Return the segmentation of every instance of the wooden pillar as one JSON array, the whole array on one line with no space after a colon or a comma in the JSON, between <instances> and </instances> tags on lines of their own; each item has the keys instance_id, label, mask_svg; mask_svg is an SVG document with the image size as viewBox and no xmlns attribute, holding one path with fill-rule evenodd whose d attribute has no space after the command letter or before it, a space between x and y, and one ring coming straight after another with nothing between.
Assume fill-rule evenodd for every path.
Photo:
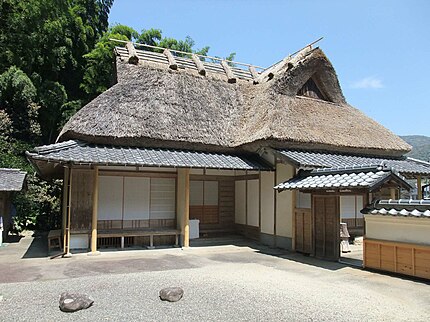
<instances>
[{"instance_id":1,"label":"wooden pillar","mask_svg":"<svg viewBox=\"0 0 430 322\"><path fill-rule=\"evenodd\" d=\"M66 248L65 250L66 245L67 229L66 231L67 224L68 204L68 196L69 176L69 169L67 166L64 170L62 198L62 224L63 244L63 252L67 253L66 252Z\"/></svg>"},{"instance_id":2,"label":"wooden pillar","mask_svg":"<svg viewBox=\"0 0 430 322\"><path fill-rule=\"evenodd\" d=\"M92 218L91 227L92 231L91 238L91 253L93 254L97 253L97 229L98 201L98 168L97 165L94 169L93 187L93 191L92 212Z\"/></svg>"},{"instance_id":3,"label":"wooden pillar","mask_svg":"<svg viewBox=\"0 0 430 322\"><path fill-rule=\"evenodd\" d=\"M417 180L417 188L418 198L420 201L423 197L422 192L422 184L421 175L418 175Z\"/></svg>"},{"instance_id":4,"label":"wooden pillar","mask_svg":"<svg viewBox=\"0 0 430 322\"><path fill-rule=\"evenodd\" d=\"M182 247L189 247L189 189L190 185L189 178L190 169L178 169L177 184L177 218L178 228L181 232L182 242Z\"/></svg>"},{"instance_id":5,"label":"wooden pillar","mask_svg":"<svg viewBox=\"0 0 430 322\"><path fill-rule=\"evenodd\" d=\"M63 258L64 257L69 257L71 256L70 249L70 243L71 235L70 231L71 223L71 202L73 175L73 168L69 168L69 177L67 189L67 213L66 234L64 252Z\"/></svg>"}]
</instances>

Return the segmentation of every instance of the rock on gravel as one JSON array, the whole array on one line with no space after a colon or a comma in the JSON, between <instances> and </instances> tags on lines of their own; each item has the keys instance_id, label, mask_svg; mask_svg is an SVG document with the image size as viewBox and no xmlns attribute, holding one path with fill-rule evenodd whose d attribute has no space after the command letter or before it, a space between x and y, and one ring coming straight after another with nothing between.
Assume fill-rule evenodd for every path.
<instances>
[{"instance_id":1,"label":"rock on gravel","mask_svg":"<svg viewBox=\"0 0 430 322\"><path fill-rule=\"evenodd\" d=\"M59 305L61 311L66 312L73 312L89 308L94 302L94 300L89 296L85 294L71 293L67 292L63 292L60 296Z\"/></svg>"},{"instance_id":2,"label":"rock on gravel","mask_svg":"<svg viewBox=\"0 0 430 322\"><path fill-rule=\"evenodd\" d=\"M183 289L179 287L168 287L161 290L160 289L159 295L160 299L164 301L175 302L179 301L182 297L184 293Z\"/></svg>"}]
</instances>

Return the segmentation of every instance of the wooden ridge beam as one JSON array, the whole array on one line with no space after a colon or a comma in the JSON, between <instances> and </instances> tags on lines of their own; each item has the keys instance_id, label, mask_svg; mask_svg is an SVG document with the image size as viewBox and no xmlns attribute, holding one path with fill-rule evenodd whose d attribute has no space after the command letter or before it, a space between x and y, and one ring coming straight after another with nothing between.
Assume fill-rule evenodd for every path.
<instances>
[{"instance_id":1,"label":"wooden ridge beam","mask_svg":"<svg viewBox=\"0 0 430 322\"><path fill-rule=\"evenodd\" d=\"M128 51L128 57L129 55L128 62L131 64L133 64L137 65L139 61L139 60L136 49L135 48L132 42L127 42L126 45L126 47Z\"/></svg>"},{"instance_id":2,"label":"wooden ridge beam","mask_svg":"<svg viewBox=\"0 0 430 322\"><path fill-rule=\"evenodd\" d=\"M232 71L232 70L228 64L224 59L222 62L221 60L221 64L226 74L228 79L228 83L236 83L237 80Z\"/></svg>"},{"instance_id":3,"label":"wooden ridge beam","mask_svg":"<svg viewBox=\"0 0 430 322\"><path fill-rule=\"evenodd\" d=\"M200 75L204 76L206 75L206 71L204 66L202 62L197 55L193 54L192 55L192 59L196 65L198 72Z\"/></svg>"},{"instance_id":4,"label":"wooden ridge beam","mask_svg":"<svg viewBox=\"0 0 430 322\"><path fill-rule=\"evenodd\" d=\"M164 49L163 53L167 58L169 62L169 68L174 69L172 70L177 70L178 68L178 66L176 60L169 49Z\"/></svg>"}]
</instances>

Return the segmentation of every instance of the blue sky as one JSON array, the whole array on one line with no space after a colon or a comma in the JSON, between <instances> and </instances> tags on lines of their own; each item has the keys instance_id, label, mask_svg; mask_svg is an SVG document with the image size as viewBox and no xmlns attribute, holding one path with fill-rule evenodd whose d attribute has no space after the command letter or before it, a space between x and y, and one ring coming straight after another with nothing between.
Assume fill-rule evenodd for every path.
<instances>
[{"instance_id":1,"label":"blue sky","mask_svg":"<svg viewBox=\"0 0 430 322\"><path fill-rule=\"evenodd\" d=\"M325 37L319 44L336 69L344 94L348 102L399 135L413 134L430 136L430 105L428 101L430 80L430 0L388 1L340 1L329 0L321 1L264 1L242 0L202 1L192 0L162 1L116 0L111 10L109 22L129 25L138 31L151 28L161 29L164 36L183 39L188 35L195 41L195 48L210 46L209 55L226 57L230 52L236 52L236 61L267 67L316 39Z\"/></svg>"}]
</instances>

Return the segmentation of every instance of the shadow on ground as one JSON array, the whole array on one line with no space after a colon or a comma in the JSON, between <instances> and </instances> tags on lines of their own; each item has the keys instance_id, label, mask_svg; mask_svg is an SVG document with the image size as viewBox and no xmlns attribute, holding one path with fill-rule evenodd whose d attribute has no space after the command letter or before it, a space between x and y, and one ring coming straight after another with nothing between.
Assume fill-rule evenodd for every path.
<instances>
[{"instance_id":1,"label":"shadow on ground","mask_svg":"<svg viewBox=\"0 0 430 322\"><path fill-rule=\"evenodd\" d=\"M352 263L342 263L318 259L308 255L292 252L278 248L266 246L240 236L233 235L229 236L212 238L202 238L190 241L190 246L194 248L217 246L223 246L246 247L250 248L256 252L266 255L290 260L299 263L334 271L344 268L350 265L354 268L361 269ZM212 256L211 259L222 262L231 260L232 254L225 255L221 253L217 253ZM239 260L248 263L253 262L251 258L243 257ZM237 256L241 256L239 253Z\"/></svg>"},{"instance_id":2,"label":"shadow on ground","mask_svg":"<svg viewBox=\"0 0 430 322\"><path fill-rule=\"evenodd\" d=\"M23 259L38 258L46 258L48 255L48 251L47 238L48 232L42 232L36 231L33 235L33 239L31 243L22 257Z\"/></svg>"}]
</instances>

